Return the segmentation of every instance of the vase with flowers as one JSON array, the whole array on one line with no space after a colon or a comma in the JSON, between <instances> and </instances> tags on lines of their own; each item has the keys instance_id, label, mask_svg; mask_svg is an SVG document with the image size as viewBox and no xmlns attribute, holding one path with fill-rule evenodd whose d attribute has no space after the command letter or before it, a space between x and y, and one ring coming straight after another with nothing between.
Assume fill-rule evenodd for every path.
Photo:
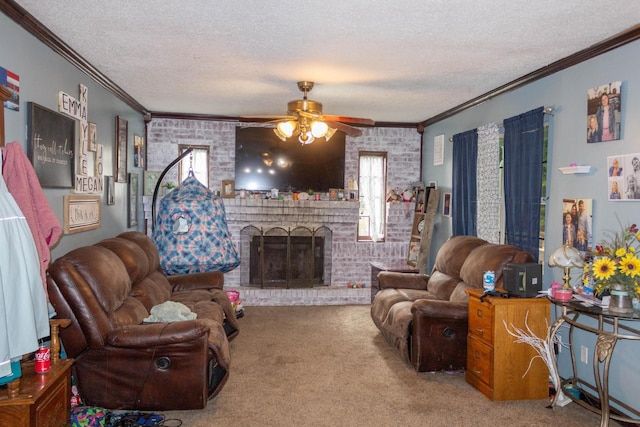
<instances>
[{"instance_id":1,"label":"vase with flowers","mask_svg":"<svg viewBox=\"0 0 640 427\"><path fill-rule=\"evenodd\" d=\"M610 238L595 246L593 262L585 266L585 281L590 274L595 286L595 294L599 296L607 292L611 295L609 310L619 312L633 312L632 299L640 296L640 258L638 258L638 252L640 241L640 233L635 223L630 226L621 226L621 231L614 233L608 233Z\"/></svg>"}]
</instances>

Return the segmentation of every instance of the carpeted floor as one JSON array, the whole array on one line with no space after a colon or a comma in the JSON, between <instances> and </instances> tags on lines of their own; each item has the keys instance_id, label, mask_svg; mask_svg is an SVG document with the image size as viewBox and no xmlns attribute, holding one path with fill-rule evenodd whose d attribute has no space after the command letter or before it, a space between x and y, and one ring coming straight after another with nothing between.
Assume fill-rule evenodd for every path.
<instances>
[{"instance_id":1,"label":"carpeted floor","mask_svg":"<svg viewBox=\"0 0 640 427\"><path fill-rule=\"evenodd\" d=\"M464 373L418 373L405 364L381 336L371 320L368 306L294 306L290 307L246 307L240 333L231 343L231 372L229 380L218 396L210 401L205 409L193 411L172 411L162 413L168 418L179 418L187 427L234 426L479 426L599 426L599 417L573 403L561 408L549 409L546 400L493 402L465 382Z\"/></svg>"}]
</instances>

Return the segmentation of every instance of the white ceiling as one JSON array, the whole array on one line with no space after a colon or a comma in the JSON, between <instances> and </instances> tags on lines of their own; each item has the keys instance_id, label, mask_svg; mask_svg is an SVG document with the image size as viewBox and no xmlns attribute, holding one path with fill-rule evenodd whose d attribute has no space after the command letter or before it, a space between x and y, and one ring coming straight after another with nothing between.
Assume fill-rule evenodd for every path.
<instances>
[{"instance_id":1,"label":"white ceiling","mask_svg":"<svg viewBox=\"0 0 640 427\"><path fill-rule=\"evenodd\" d=\"M377 121L421 122L640 23L640 6L636 0L526 0L330 0L318 1L296 0L174 0L152 1L111 0L19 0L15 1L95 67L151 112L162 112L240 116L285 113L287 102L301 97L295 82L308 79L317 83L309 98L322 102L326 114L371 118Z\"/></svg>"}]
</instances>

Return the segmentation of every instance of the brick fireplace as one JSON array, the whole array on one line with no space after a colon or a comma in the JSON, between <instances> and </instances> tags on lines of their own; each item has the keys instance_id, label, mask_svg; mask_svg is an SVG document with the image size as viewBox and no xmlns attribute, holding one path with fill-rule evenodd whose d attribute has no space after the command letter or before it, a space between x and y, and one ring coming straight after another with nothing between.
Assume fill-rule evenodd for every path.
<instances>
[{"instance_id":1,"label":"brick fireplace","mask_svg":"<svg viewBox=\"0 0 640 427\"><path fill-rule=\"evenodd\" d=\"M241 264L237 269L226 274L229 282L247 286L251 285L250 263L251 241L261 237L321 237L323 241L323 276L322 285L331 286L331 277L348 277L352 262L351 253L356 240L356 226L358 219L359 204L355 202L322 201L308 200L302 201L258 199L237 199L224 199L227 221L232 238L240 252Z\"/></svg>"},{"instance_id":2,"label":"brick fireplace","mask_svg":"<svg viewBox=\"0 0 640 427\"><path fill-rule=\"evenodd\" d=\"M356 226L358 219L359 204L355 202L339 201L244 199L224 199L227 222L234 241L240 253L241 262L237 269L225 274L225 287L238 288L233 284L238 284L244 299L250 298L251 305L260 305L260 300L272 305L280 298L287 300L293 299L304 305L304 300L310 300L309 304L330 303L327 298L345 303L345 295L348 291L347 303L370 303L370 289L349 289L343 284L332 283L332 277L349 277L353 262L352 258L356 237ZM264 251L262 260L271 257L271 267L262 265L266 270L263 284L261 272L256 272L260 261L259 246ZM284 267L288 264L294 270L284 274ZM271 244L271 248L264 248L265 236ZM316 267L315 262L322 262Z\"/></svg>"}]
</instances>

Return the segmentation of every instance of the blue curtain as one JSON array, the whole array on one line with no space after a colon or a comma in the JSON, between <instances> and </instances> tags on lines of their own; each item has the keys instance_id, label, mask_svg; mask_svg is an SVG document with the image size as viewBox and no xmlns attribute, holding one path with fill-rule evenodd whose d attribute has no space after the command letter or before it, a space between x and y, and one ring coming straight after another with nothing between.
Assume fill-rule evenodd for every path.
<instances>
[{"instance_id":1,"label":"blue curtain","mask_svg":"<svg viewBox=\"0 0 640 427\"><path fill-rule=\"evenodd\" d=\"M454 236L459 235L476 235L477 199L477 192L476 183L478 140L477 129L473 129L453 136L452 195L451 214L453 219L452 224L452 233Z\"/></svg>"},{"instance_id":2,"label":"blue curtain","mask_svg":"<svg viewBox=\"0 0 640 427\"><path fill-rule=\"evenodd\" d=\"M543 106L526 113L504 120L504 175L506 230L507 243L516 246L533 254L537 262L539 248L540 216L542 185L543 137L544 139L543 121L544 117Z\"/></svg>"}]
</instances>

